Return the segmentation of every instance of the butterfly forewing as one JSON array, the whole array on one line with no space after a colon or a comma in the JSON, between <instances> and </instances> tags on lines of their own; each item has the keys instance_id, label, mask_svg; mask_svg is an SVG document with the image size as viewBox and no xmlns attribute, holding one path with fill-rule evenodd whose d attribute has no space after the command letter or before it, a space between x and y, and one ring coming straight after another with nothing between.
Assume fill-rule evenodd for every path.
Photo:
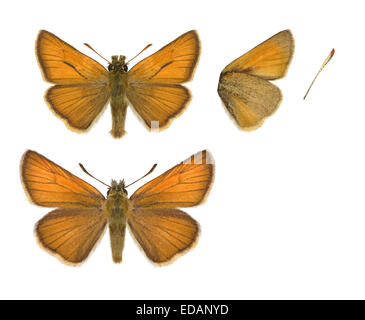
<instances>
[{"instance_id":1,"label":"butterfly forewing","mask_svg":"<svg viewBox=\"0 0 365 320\"><path fill-rule=\"evenodd\" d=\"M108 74L106 69L100 64L94 60L80 52L50 32L43 30L39 32L36 44L36 53L44 76L47 81L57 84L83 84L92 82L100 83L108 81Z\"/></svg>"},{"instance_id":2,"label":"butterfly forewing","mask_svg":"<svg viewBox=\"0 0 365 320\"><path fill-rule=\"evenodd\" d=\"M270 80L281 78L285 75L293 54L294 48L294 40L290 30L285 30L278 33L245 54L235 60L227 66L225 68L222 72L223 74L227 72L243 72L248 74L257 76L263 79Z\"/></svg>"},{"instance_id":3,"label":"butterfly forewing","mask_svg":"<svg viewBox=\"0 0 365 320\"><path fill-rule=\"evenodd\" d=\"M130 198L133 207L138 208L174 208L195 206L204 200L213 179L213 173L214 169L213 160L208 151L205 150L194 155L188 159L172 168L143 186L136 191Z\"/></svg>"},{"instance_id":4,"label":"butterfly forewing","mask_svg":"<svg viewBox=\"0 0 365 320\"><path fill-rule=\"evenodd\" d=\"M135 209L130 212L128 222L130 228L133 235L149 259L156 263L163 263L169 261L177 254L189 249L194 243L198 236L199 228L198 223L187 214L180 210L176 209Z\"/></svg>"},{"instance_id":5,"label":"butterfly forewing","mask_svg":"<svg viewBox=\"0 0 365 320\"><path fill-rule=\"evenodd\" d=\"M70 208L100 208L105 200L104 196L96 189L81 179L75 176L66 170L54 163L50 160L34 151L29 150L24 154L21 169L23 183L28 194L33 202L41 206L49 207Z\"/></svg>"},{"instance_id":6,"label":"butterfly forewing","mask_svg":"<svg viewBox=\"0 0 365 320\"><path fill-rule=\"evenodd\" d=\"M129 83L131 84L141 82L146 83L165 84L178 84L186 82L190 80L192 76L200 54L200 45L198 35L196 31L192 30L182 35L152 55L146 58L133 67L129 72Z\"/></svg>"}]
</instances>

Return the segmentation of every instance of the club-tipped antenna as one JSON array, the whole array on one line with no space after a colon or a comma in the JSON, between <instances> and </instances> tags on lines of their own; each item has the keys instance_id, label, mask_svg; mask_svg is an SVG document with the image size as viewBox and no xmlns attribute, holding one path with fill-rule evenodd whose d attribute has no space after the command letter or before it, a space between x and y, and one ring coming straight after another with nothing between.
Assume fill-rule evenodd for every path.
<instances>
[{"instance_id":1,"label":"club-tipped antenna","mask_svg":"<svg viewBox=\"0 0 365 320\"><path fill-rule=\"evenodd\" d=\"M134 59L144 51L151 46L153 45L151 44L149 44L135 56L132 58L127 62L125 63L127 64Z\"/></svg>"},{"instance_id":2,"label":"club-tipped antenna","mask_svg":"<svg viewBox=\"0 0 365 320\"><path fill-rule=\"evenodd\" d=\"M110 188L112 186L110 186L102 181L96 178L87 171L81 163L79 163L79 165L81 168L85 173L99 182Z\"/></svg>"},{"instance_id":3,"label":"club-tipped antenna","mask_svg":"<svg viewBox=\"0 0 365 320\"><path fill-rule=\"evenodd\" d=\"M143 176L132 183L131 183L124 187L126 188L130 186L144 178L154 171L155 167L156 169L157 164L154 164L151 169L150 169L148 173L147 173Z\"/></svg>"},{"instance_id":4,"label":"club-tipped antenna","mask_svg":"<svg viewBox=\"0 0 365 320\"><path fill-rule=\"evenodd\" d=\"M83 44L86 46L94 52L100 57L106 61L110 64L112 63L106 59L102 56L94 49L88 44L86 43Z\"/></svg>"},{"instance_id":5,"label":"club-tipped antenna","mask_svg":"<svg viewBox=\"0 0 365 320\"><path fill-rule=\"evenodd\" d=\"M332 49L330 53L322 65L312 82L305 95L303 99L305 99L309 92L311 88L319 74L326 65L332 58L335 52L335 49Z\"/></svg>"}]
</instances>

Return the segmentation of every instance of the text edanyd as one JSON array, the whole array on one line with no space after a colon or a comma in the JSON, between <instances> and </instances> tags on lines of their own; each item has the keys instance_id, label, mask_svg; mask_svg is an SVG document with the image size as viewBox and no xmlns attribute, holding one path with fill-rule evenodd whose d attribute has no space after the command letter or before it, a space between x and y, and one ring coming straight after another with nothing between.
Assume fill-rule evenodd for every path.
<instances>
[{"instance_id":1,"label":"text edanyd","mask_svg":"<svg viewBox=\"0 0 365 320\"><path fill-rule=\"evenodd\" d=\"M184 315L190 314L211 315L219 315L217 314L223 315L228 313L228 306L226 305L181 305L180 310L180 314L186 314Z\"/></svg>"}]
</instances>

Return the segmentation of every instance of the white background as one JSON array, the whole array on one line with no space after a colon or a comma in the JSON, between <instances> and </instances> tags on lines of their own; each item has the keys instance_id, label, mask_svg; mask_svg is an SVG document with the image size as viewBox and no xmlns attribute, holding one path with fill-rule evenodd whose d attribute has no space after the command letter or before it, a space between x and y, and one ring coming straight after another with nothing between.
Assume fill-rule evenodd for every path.
<instances>
[{"instance_id":1,"label":"white background","mask_svg":"<svg viewBox=\"0 0 365 320\"><path fill-rule=\"evenodd\" d=\"M60 2L42 1L8 1L1 6L1 134L2 139L1 180L2 208L0 214L0 298L52 298L173 299L177 298L202 299L365 298L365 168L364 137L365 131L363 10L361 1L208 1L64 1ZM121 265L112 263L108 232L86 262L79 267L66 266L37 246L33 231L34 224L51 209L38 207L29 203L20 182L19 166L22 155L27 149L36 150L106 193L106 187L85 175L78 166L79 161L100 180L123 179L129 182L144 174L155 161L159 164L153 175L129 189L130 194L146 182L192 154L204 148L210 149L216 161L215 183L204 205L184 210L200 222L202 232L196 247L169 266L157 267L149 262L128 233ZM202 49L199 63L193 81L187 84L194 96L185 112L173 122L170 128L160 133L150 133L129 108L126 123L127 135L118 141L110 137L111 119L109 107L87 134L78 134L71 131L46 106L42 96L49 85L43 80L35 58L35 39L40 28L51 31L78 49L106 65L82 43L87 42L106 57L119 53L131 57L149 43L154 45L134 61L132 65L190 29L196 29L200 36ZM290 28L295 38L295 53L286 78L275 82L283 92L283 101L277 112L256 131L245 132L238 129L222 105L216 90L220 72L231 61L278 32ZM333 47L336 55L320 75L306 100L303 96L315 74Z\"/></svg>"}]
</instances>

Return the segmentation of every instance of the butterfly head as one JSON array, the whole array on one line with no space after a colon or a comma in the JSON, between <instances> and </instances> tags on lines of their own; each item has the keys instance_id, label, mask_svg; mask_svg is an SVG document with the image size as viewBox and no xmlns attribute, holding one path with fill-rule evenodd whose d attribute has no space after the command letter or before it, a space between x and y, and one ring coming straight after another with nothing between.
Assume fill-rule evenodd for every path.
<instances>
[{"instance_id":1,"label":"butterfly head","mask_svg":"<svg viewBox=\"0 0 365 320\"><path fill-rule=\"evenodd\" d=\"M108 197L119 196L128 196L128 193L126 189L125 182L124 180L120 180L118 183L116 180L113 180L112 179L110 188L108 190L107 195Z\"/></svg>"},{"instance_id":2,"label":"butterfly head","mask_svg":"<svg viewBox=\"0 0 365 320\"><path fill-rule=\"evenodd\" d=\"M128 71L128 67L125 61L126 57L122 55L118 56L112 56L112 62L109 64L108 69L111 72L126 72Z\"/></svg>"}]
</instances>

